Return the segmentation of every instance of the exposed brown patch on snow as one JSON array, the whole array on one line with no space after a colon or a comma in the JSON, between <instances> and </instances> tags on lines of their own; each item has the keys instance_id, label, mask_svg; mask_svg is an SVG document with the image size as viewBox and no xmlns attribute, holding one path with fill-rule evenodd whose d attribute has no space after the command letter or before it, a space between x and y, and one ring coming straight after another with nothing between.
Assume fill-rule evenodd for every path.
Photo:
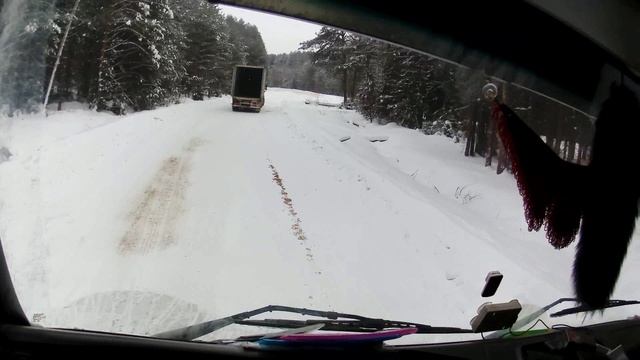
<instances>
[{"instance_id":1,"label":"exposed brown patch on snow","mask_svg":"<svg viewBox=\"0 0 640 360\"><path fill-rule=\"evenodd\" d=\"M279 186L282 198L282 201L286 208L293 222L290 229L299 242L300 246L304 247L305 260L308 261L311 267L315 269L314 274L318 276L322 275L321 271L317 269L312 249L307 240L306 235L302 227L302 221L298 216L298 212L296 211L291 198L284 185L283 180L273 164L269 160L269 168L271 169L273 181ZM310 293L307 298L311 301L315 299ZM312 288L308 283L303 284L308 289Z\"/></svg>"},{"instance_id":2,"label":"exposed brown patch on snow","mask_svg":"<svg viewBox=\"0 0 640 360\"><path fill-rule=\"evenodd\" d=\"M273 181L280 187L281 191L282 200L294 222L291 227L292 232L297 239L303 241L307 239L305 234L302 228L302 223L293 205L293 202L285 188L283 181L273 164L269 164L269 168L271 169L273 177Z\"/></svg>"},{"instance_id":3,"label":"exposed brown patch on snow","mask_svg":"<svg viewBox=\"0 0 640 360\"><path fill-rule=\"evenodd\" d=\"M190 156L204 142L200 139L194 138L185 146L185 153L181 156L173 156L165 160L149 185L145 190L140 200L133 211L129 215L130 225L119 244L118 249L121 254L138 253L146 253L152 250L165 248L175 243L175 228L178 220L183 212L183 204L185 191L188 185L188 177L190 170Z\"/></svg>"}]
</instances>

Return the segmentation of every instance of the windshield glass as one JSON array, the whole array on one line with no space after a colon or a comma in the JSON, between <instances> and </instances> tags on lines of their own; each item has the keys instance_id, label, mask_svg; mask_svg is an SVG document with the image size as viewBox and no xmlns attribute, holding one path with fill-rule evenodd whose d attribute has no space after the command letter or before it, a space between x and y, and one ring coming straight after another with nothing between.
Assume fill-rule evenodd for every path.
<instances>
[{"instance_id":1,"label":"windshield glass","mask_svg":"<svg viewBox=\"0 0 640 360\"><path fill-rule=\"evenodd\" d=\"M357 34L290 19L192 0L80 1L38 1L0 0L0 235L16 293L30 322L45 326L150 335L274 304L338 311L371 317L467 329L481 303L519 300L524 316L558 299L574 296L572 273L576 242L559 251L549 244L544 229L529 231L521 195L492 114L495 101L508 105L561 160L586 167L590 162L597 112L586 113L542 94L482 72ZM612 299L640 299L640 284L635 270L640 264L640 238L635 230ZM580 325L627 318L638 313L638 305L555 319L541 315L546 324ZM235 324L203 339L226 339L266 330ZM480 334L408 336L398 342L429 342L480 338ZM480 297L489 271L499 271L504 277L494 297ZM262 314L258 318L299 318L294 314Z\"/></svg>"}]
</instances>

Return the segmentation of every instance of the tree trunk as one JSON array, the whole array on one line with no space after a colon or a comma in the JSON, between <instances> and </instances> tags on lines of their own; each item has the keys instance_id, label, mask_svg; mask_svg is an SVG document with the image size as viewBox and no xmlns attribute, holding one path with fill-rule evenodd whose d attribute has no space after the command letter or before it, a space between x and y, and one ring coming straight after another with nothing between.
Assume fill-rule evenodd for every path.
<instances>
[{"instance_id":1,"label":"tree trunk","mask_svg":"<svg viewBox=\"0 0 640 360\"><path fill-rule=\"evenodd\" d=\"M582 159L585 164L588 164L590 161L590 149L591 149L589 145L584 145L583 155Z\"/></svg>"},{"instance_id":2,"label":"tree trunk","mask_svg":"<svg viewBox=\"0 0 640 360\"><path fill-rule=\"evenodd\" d=\"M104 96L103 89L101 89L101 83L103 80L103 73L107 64L106 51L109 45L109 31L113 14L115 7L115 3L111 2L110 6L105 9L105 19L103 24L103 30L99 57L97 63L97 67L98 77L95 85L97 88L95 92L96 96L95 103L98 111L106 110L106 104L104 100Z\"/></svg>"},{"instance_id":3,"label":"tree trunk","mask_svg":"<svg viewBox=\"0 0 640 360\"><path fill-rule=\"evenodd\" d=\"M357 92L356 88L357 86L357 70L355 69L354 68L352 76L351 97L353 99L355 99Z\"/></svg>"},{"instance_id":4,"label":"tree trunk","mask_svg":"<svg viewBox=\"0 0 640 360\"><path fill-rule=\"evenodd\" d=\"M67 55L63 56L61 64L62 66L61 70L63 74L59 83L58 96L59 96L58 105L58 111L62 111L62 103L65 101L70 101L74 100L72 97L72 89L73 71L72 61L75 57L75 51L74 47L70 44L66 47L68 47Z\"/></svg>"},{"instance_id":5,"label":"tree trunk","mask_svg":"<svg viewBox=\"0 0 640 360\"><path fill-rule=\"evenodd\" d=\"M79 77L83 80L78 85L78 91L77 95L80 101L85 101L89 102L90 100L92 84L92 79L95 80L95 74L97 73L96 60L95 58L86 61L82 62L84 63L81 70L82 74L83 75Z\"/></svg>"},{"instance_id":6,"label":"tree trunk","mask_svg":"<svg viewBox=\"0 0 640 360\"><path fill-rule=\"evenodd\" d=\"M485 166L488 167L492 165L492 158L494 154L496 146L497 140L497 135L495 129L495 123L492 119L488 119L487 124L487 145L485 155Z\"/></svg>"},{"instance_id":7,"label":"tree trunk","mask_svg":"<svg viewBox=\"0 0 640 360\"><path fill-rule=\"evenodd\" d=\"M545 120L544 124L544 128L545 142L549 148L553 149L553 142L554 138L553 135L555 130L553 126L554 125L553 118L549 116L544 119ZM532 121L539 119L545 114L551 114L549 107L546 103L542 103L539 110L531 117Z\"/></svg>"},{"instance_id":8,"label":"tree trunk","mask_svg":"<svg viewBox=\"0 0 640 360\"><path fill-rule=\"evenodd\" d=\"M562 121L559 120L559 117L555 116L554 119L556 122L556 130L554 139L553 148L554 152L560 156L561 156L561 154L560 149L561 149L560 145L562 137Z\"/></svg>"},{"instance_id":9,"label":"tree trunk","mask_svg":"<svg viewBox=\"0 0 640 360\"><path fill-rule=\"evenodd\" d=\"M507 167L507 159L505 153L505 148L500 139L497 139L497 152L498 162L496 170L496 174L501 174ZM507 103L508 99L508 83L503 83L501 95L502 95L502 100L501 100L503 104ZM497 130L496 132L496 139L497 137Z\"/></svg>"},{"instance_id":10,"label":"tree trunk","mask_svg":"<svg viewBox=\"0 0 640 360\"><path fill-rule=\"evenodd\" d=\"M347 93L348 85L348 72L345 68L345 70L343 70L343 104L346 104L348 95Z\"/></svg>"},{"instance_id":11,"label":"tree trunk","mask_svg":"<svg viewBox=\"0 0 640 360\"><path fill-rule=\"evenodd\" d=\"M485 151L487 148L488 139L487 132L487 122L489 114L486 110L486 104L483 100L479 100L477 104L478 108L476 120L477 121L476 130L476 138L475 153L482 156L485 156Z\"/></svg>"},{"instance_id":12,"label":"tree trunk","mask_svg":"<svg viewBox=\"0 0 640 360\"><path fill-rule=\"evenodd\" d=\"M574 162L576 149L576 142L572 140L570 140L567 147L568 147L567 152L567 160L571 162Z\"/></svg>"},{"instance_id":13,"label":"tree trunk","mask_svg":"<svg viewBox=\"0 0 640 360\"><path fill-rule=\"evenodd\" d=\"M65 43L69 33L74 16L79 4L80 0L76 0L76 1L72 10L71 15L72 16L69 21L65 30L56 59L49 82L49 84L45 95L44 104L45 115L46 113L46 106L48 105L48 101L55 77L56 71L60 61L64 48Z\"/></svg>"},{"instance_id":14,"label":"tree trunk","mask_svg":"<svg viewBox=\"0 0 640 360\"><path fill-rule=\"evenodd\" d=\"M476 112L477 102L475 102L469 106L468 115L468 120L466 132L467 141L466 143L464 156L474 156L475 148L476 121L475 118Z\"/></svg>"}]
</instances>

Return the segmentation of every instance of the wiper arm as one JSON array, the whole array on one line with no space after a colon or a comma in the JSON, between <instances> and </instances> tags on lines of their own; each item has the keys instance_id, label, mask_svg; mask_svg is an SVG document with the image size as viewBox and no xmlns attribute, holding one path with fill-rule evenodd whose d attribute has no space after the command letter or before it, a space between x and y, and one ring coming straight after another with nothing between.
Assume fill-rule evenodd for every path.
<instances>
[{"instance_id":1,"label":"wiper arm","mask_svg":"<svg viewBox=\"0 0 640 360\"><path fill-rule=\"evenodd\" d=\"M434 327L422 324L377 319L351 314L292 307L279 305L269 305L255 310L239 313L231 316L205 322L153 335L156 337L180 340L192 340L200 337L232 324L239 324L257 326L288 328L297 328L317 324L324 324L322 330L361 332L373 331L391 328L402 328L413 327L418 329L417 333L472 333L472 330L447 327ZM244 321L249 318L260 314L275 311L288 312L325 318L330 320L309 320L305 321L287 320L262 320ZM342 318L351 320L338 320Z\"/></svg>"},{"instance_id":2,"label":"wiper arm","mask_svg":"<svg viewBox=\"0 0 640 360\"><path fill-rule=\"evenodd\" d=\"M574 298L561 298L522 318L512 325L511 329L517 329L521 328L537 319L552 308L564 302L578 302L578 299ZM550 314L550 317L558 317L581 312L599 310L597 309L593 309L582 305L575 307L566 309ZM604 308L614 307L635 304L640 304L640 301L630 300L610 300L608 304ZM509 332L510 328L506 330L499 330L485 336L485 338L498 338Z\"/></svg>"},{"instance_id":3,"label":"wiper arm","mask_svg":"<svg viewBox=\"0 0 640 360\"><path fill-rule=\"evenodd\" d=\"M601 310L607 308L623 306L627 305L640 304L640 301L632 300L609 300L607 304L604 307L595 309L585 305L581 305L576 307L566 309L550 314L551 317L557 317L583 312Z\"/></svg>"}]
</instances>

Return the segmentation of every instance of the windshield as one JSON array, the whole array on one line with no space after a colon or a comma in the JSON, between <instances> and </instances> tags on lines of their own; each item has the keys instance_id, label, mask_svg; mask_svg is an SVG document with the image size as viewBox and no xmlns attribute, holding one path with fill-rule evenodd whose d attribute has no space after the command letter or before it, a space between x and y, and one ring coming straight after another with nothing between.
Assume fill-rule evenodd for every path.
<instances>
[{"instance_id":1,"label":"windshield","mask_svg":"<svg viewBox=\"0 0 640 360\"><path fill-rule=\"evenodd\" d=\"M495 102L507 104L561 160L584 166L590 164L597 111L589 114L543 94L483 72L353 33L289 19L191 0L81 1L4 1L0 1L0 236L18 298L30 322L48 327L77 328L147 336L273 304L338 311L371 317L466 329L481 303L520 301L523 316L561 298L574 296L572 273L576 242L559 251L549 244L544 229L529 231L522 198L492 113ZM640 264L640 238L635 230L612 298L640 300L640 283L635 271ZM638 313L638 305L555 319L542 315L544 323L578 325L627 318ZM423 342L480 339L480 334L409 335L398 342ZM235 324L204 339L226 339L265 331ZM489 271L499 271L504 277L494 297L480 297ZM293 318L295 314L260 316Z\"/></svg>"}]
</instances>

